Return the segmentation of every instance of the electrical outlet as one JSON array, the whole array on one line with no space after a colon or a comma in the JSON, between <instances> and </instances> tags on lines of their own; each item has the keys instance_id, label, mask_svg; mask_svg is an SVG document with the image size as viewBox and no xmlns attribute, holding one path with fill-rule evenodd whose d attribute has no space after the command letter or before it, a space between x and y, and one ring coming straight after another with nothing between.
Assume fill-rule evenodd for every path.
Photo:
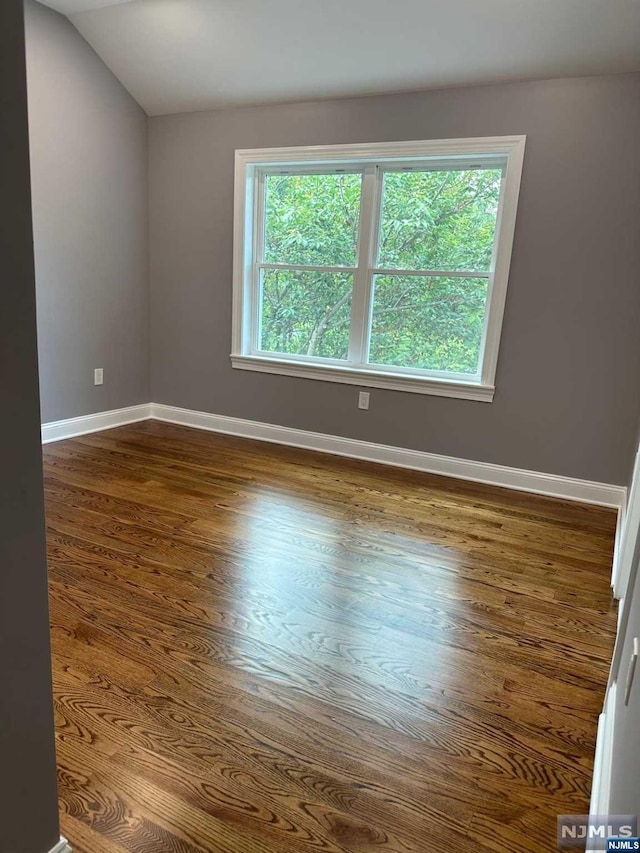
<instances>
[{"instance_id":1,"label":"electrical outlet","mask_svg":"<svg viewBox=\"0 0 640 853\"><path fill-rule=\"evenodd\" d=\"M364 410L368 410L370 401L370 392L363 392L359 392L358 404L358 408Z\"/></svg>"},{"instance_id":2,"label":"electrical outlet","mask_svg":"<svg viewBox=\"0 0 640 853\"><path fill-rule=\"evenodd\" d=\"M94 385L98 386L103 385L104 381L104 371L101 367L94 370Z\"/></svg>"}]
</instances>

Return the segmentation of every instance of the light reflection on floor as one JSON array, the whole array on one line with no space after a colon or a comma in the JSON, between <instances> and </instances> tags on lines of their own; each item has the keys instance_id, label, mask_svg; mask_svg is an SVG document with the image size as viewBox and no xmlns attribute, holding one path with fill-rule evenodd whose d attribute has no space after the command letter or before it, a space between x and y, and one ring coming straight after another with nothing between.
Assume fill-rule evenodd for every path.
<instances>
[{"instance_id":1,"label":"light reflection on floor","mask_svg":"<svg viewBox=\"0 0 640 853\"><path fill-rule=\"evenodd\" d=\"M236 539L243 542L241 593L236 597L251 637L258 635L266 645L294 657L301 655L319 667L329 664L333 673L359 674L367 685L367 672L376 671L376 686L408 691L414 699L427 694L436 684L452 681L451 659L456 650L449 643L453 626L443 618L441 624L433 624L433 597L454 598L459 580L452 566L452 551L446 552L448 566L435 575L421 571L420 549L427 550L430 566L434 557L434 547L391 531L381 536L379 527L348 523L332 515L331 508L279 492L267 491L251 495L237 516ZM397 569L404 564L409 579L406 587L397 582ZM255 648L246 649L243 638L237 638L236 653L255 655ZM416 558L406 559L407 545L416 551ZM409 596L413 605L410 617L405 612ZM432 607L421 609L420 601L429 599Z\"/></svg>"}]
</instances>

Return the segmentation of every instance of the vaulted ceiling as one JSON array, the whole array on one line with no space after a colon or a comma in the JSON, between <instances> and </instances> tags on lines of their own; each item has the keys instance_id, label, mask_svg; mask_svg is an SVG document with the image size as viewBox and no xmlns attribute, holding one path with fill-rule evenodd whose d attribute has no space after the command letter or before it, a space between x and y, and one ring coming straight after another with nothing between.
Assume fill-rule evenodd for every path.
<instances>
[{"instance_id":1,"label":"vaulted ceiling","mask_svg":"<svg viewBox=\"0 0 640 853\"><path fill-rule=\"evenodd\" d=\"M68 17L149 115L209 109L223 106L333 97L514 80L613 73L640 70L640 0L110 0L42 0Z\"/></svg>"}]
</instances>

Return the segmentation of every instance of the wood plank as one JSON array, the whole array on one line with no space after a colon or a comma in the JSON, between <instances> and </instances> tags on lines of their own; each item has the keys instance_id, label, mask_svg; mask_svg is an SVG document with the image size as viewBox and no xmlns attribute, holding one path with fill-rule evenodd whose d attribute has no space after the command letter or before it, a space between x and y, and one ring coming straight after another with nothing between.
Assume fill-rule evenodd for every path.
<instances>
[{"instance_id":1,"label":"wood plank","mask_svg":"<svg viewBox=\"0 0 640 853\"><path fill-rule=\"evenodd\" d=\"M463 853L537 853L555 848L555 814L586 811L598 714L602 703L617 619L608 584L616 515L608 510L151 422L146 422L47 446L44 450L56 718L63 831L79 851L90 853L193 851L372 853L423 853L452 844Z\"/></svg>"}]
</instances>

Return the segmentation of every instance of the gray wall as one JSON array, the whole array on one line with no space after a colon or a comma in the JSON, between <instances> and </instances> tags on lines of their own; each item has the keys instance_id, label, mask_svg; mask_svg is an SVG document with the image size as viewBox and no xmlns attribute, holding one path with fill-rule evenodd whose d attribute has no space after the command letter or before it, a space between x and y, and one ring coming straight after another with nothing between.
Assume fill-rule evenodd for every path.
<instances>
[{"instance_id":1,"label":"gray wall","mask_svg":"<svg viewBox=\"0 0 640 853\"><path fill-rule=\"evenodd\" d=\"M28 82L42 415L46 422L149 401L148 342L148 222L147 117L67 19L33 1L26 0ZM93 369L105 368L105 385L93 386Z\"/></svg>"},{"instance_id":2,"label":"gray wall","mask_svg":"<svg viewBox=\"0 0 640 853\"><path fill-rule=\"evenodd\" d=\"M0 853L44 853L52 848L59 838L51 691L49 633L39 419L34 280L30 199L22 0L4 0L0 5L0 244L0 280L3 284L0 341L0 393L3 415L0 430L0 678Z\"/></svg>"},{"instance_id":3,"label":"gray wall","mask_svg":"<svg viewBox=\"0 0 640 853\"><path fill-rule=\"evenodd\" d=\"M152 399L157 402L528 469L626 485L640 411L640 353L637 342L640 199L640 158L640 75L621 76L500 85L424 93L218 111L150 118L151 368ZM233 184L233 156L235 148L514 134L528 134L523 182L494 403L490 404L373 389L369 413L357 410L357 387L232 370L230 365Z\"/></svg>"}]
</instances>

